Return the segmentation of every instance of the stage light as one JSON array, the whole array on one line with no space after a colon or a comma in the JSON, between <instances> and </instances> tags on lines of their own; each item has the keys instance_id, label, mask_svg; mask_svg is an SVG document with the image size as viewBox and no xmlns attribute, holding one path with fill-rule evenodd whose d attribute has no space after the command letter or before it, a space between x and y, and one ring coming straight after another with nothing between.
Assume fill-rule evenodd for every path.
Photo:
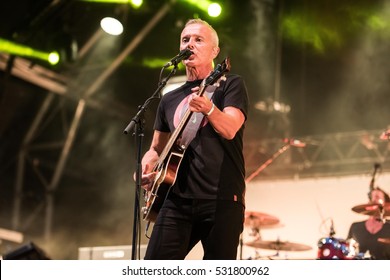
<instances>
[{"instance_id":1,"label":"stage light","mask_svg":"<svg viewBox=\"0 0 390 280\"><path fill-rule=\"evenodd\" d=\"M105 3L122 4L129 4L134 8L138 8L142 6L143 2L143 0L82 0L80 1L86 2L90 2Z\"/></svg>"},{"instance_id":2,"label":"stage light","mask_svg":"<svg viewBox=\"0 0 390 280\"><path fill-rule=\"evenodd\" d=\"M221 14L222 10L222 7L217 3L213 3L209 5L208 10L208 14L212 17L217 17Z\"/></svg>"},{"instance_id":3,"label":"stage light","mask_svg":"<svg viewBox=\"0 0 390 280\"><path fill-rule=\"evenodd\" d=\"M283 13L280 29L283 33L283 37L295 43L300 45L304 44L311 47L315 51L319 53L324 53L333 49L339 48L346 44L351 37L361 33L363 29L376 32L381 36L388 36L390 28L389 11L383 7L382 9L376 8L371 3L368 7L363 2L352 7L350 4L341 2L337 14L330 10L316 10L314 6L308 7L305 9L291 10Z\"/></svg>"},{"instance_id":4,"label":"stage light","mask_svg":"<svg viewBox=\"0 0 390 280\"><path fill-rule=\"evenodd\" d=\"M54 51L54 52L49 53L48 57L48 61L51 65L55 65L59 63L60 59L60 57L58 53L59 52Z\"/></svg>"},{"instance_id":5,"label":"stage light","mask_svg":"<svg viewBox=\"0 0 390 280\"><path fill-rule=\"evenodd\" d=\"M295 42L300 42L306 43L312 46L316 51L320 53L324 53L327 47L332 45L335 46L340 46L342 41L342 37L339 31L333 29L323 24L319 23L313 19L308 19L302 15L296 15L292 16L284 16L282 23L284 35L289 39Z\"/></svg>"},{"instance_id":6,"label":"stage light","mask_svg":"<svg viewBox=\"0 0 390 280\"><path fill-rule=\"evenodd\" d=\"M208 0L184 0L182 1L187 2L197 7L205 12L206 12L212 17L217 17L221 14L222 10L222 9L221 5L215 2L212 2Z\"/></svg>"},{"instance_id":7,"label":"stage light","mask_svg":"<svg viewBox=\"0 0 390 280\"><path fill-rule=\"evenodd\" d=\"M132 7L136 9L142 6L143 2L143 0L131 0L130 3Z\"/></svg>"},{"instance_id":8,"label":"stage light","mask_svg":"<svg viewBox=\"0 0 390 280\"><path fill-rule=\"evenodd\" d=\"M60 60L60 58L57 52L46 52L34 49L30 47L20 44L16 43L0 38L0 51L13 55L32 58L41 60L46 61L53 65L56 65Z\"/></svg>"},{"instance_id":9,"label":"stage light","mask_svg":"<svg viewBox=\"0 0 390 280\"><path fill-rule=\"evenodd\" d=\"M106 17L102 19L100 23L101 28L107 33L111 35L115 35L116 36L122 34L123 30L123 26L120 21L114 18L110 17Z\"/></svg>"}]
</instances>

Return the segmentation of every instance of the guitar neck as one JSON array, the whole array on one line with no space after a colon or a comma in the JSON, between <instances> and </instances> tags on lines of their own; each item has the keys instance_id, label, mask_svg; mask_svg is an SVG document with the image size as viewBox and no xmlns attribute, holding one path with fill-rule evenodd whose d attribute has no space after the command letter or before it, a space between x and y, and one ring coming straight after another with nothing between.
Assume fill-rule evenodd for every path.
<instances>
[{"instance_id":1,"label":"guitar neck","mask_svg":"<svg viewBox=\"0 0 390 280\"><path fill-rule=\"evenodd\" d=\"M170 137L160 156L158 162L157 160L156 167L161 166L164 162L166 158L169 154L173 146L176 142L181 134L185 126L191 117L191 116L193 112L188 108L187 109L184 114L179 123ZM199 93L198 91L198 96L202 96L204 93L206 88L205 81L206 80L203 80L200 86Z\"/></svg>"}]
</instances>

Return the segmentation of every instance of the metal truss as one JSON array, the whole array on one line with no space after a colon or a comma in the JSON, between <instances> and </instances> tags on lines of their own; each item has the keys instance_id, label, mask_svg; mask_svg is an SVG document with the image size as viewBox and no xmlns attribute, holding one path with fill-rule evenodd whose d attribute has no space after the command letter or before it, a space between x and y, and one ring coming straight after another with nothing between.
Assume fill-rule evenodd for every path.
<instances>
[{"instance_id":1,"label":"metal truss","mask_svg":"<svg viewBox=\"0 0 390 280\"><path fill-rule=\"evenodd\" d=\"M337 133L311 136L307 136L297 139L287 139L291 144L284 154L275 160L255 178L259 180L268 180L309 177L316 177L339 176L365 173L371 172L372 167L375 163L379 163L382 167L382 171L390 170L390 158L389 154L390 146L390 141L386 140L381 140L380 136L383 131L377 130L373 131L362 131ZM278 151L287 142L280 139L265 139L261 141L246 143L244 151L248 176L254 172L258 167L269 159L273 157L273 153ZM293 144L298 142L298 146Z\"/></svg>"},{"instance_id":2,"label":"metal truss","mask_svg":"<svg viewBox=\"0 0 390 280\"><path fill-rule=\"evenodd\" d=\"M98 75L87 88L81 91L76 89L80 84L83 78L82 73L75 77L59 74L39 66L29 67L29 61L17 57L12 63L12 67L8 67L10 56L0 53L0 70L9 71L11 75L27 81L49 91L24 138L23 143L18 155L18 159L14 191L14 199L12 219L12 229L24 231L43 214L42 224L43 236L47 242L51 239L55 204L54 196L65 170L67 160L69 156L83 116L88 106L113 116L128 119L128 109L112 100L104 103L92 98L106 80L119 66L124 60L170 10L171 6L175 1L171 1L164 4L118 56L113 60L111 64ZM25 182L26 173L31 171L35 174L44 197L32 212L26 213L23 208L25 201L25 193L28 185L32 185L31 182ZM89 40L79 52L77 67L86 62L82 60L94 46L102 35L102 31L98 30ZM62 139L43 142L39 137L51 123L62 131ZM65 112L70 110L64 105L65 101L73 101L75 109L70 113ZM54 158L48 155L50 151L58 151L58 157Z\"/></svg>"}]
</instances>

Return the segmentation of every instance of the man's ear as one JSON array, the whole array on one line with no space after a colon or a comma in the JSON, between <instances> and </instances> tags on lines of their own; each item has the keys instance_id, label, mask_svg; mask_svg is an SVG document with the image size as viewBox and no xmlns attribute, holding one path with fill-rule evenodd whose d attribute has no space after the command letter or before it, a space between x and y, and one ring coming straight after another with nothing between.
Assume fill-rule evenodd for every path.
<instances>
[{"instance_id":1,"label":"man's ear","mask_svg":"<svg viewBox=\"0 0 390 280\"><path fill-rule=\"evenodd\" d=\"M218 47L214 47L213 50L213 58L215 59L218 55L220 51L220 48Z\"/></svg>"}]
</instances>

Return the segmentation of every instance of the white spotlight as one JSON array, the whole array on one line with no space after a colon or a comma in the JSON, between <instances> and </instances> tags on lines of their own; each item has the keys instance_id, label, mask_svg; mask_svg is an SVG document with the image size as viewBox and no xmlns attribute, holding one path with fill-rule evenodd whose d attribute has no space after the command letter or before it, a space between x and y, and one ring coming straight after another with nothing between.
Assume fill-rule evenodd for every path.
<instances>
[{"instance_id":1,"label":"white spotlight","mask_svg":"<svg viewBox=\"0 0 390 280\"><path fill-rule=\"evenodd\" d=\"M122 34L123 30L123 26L121 23L121 22L114 18L110 17L106 17L102 19L100 23L101 28L107 33L111 35L117 35L115 36Z\"/></svg>"}]
</instances>

